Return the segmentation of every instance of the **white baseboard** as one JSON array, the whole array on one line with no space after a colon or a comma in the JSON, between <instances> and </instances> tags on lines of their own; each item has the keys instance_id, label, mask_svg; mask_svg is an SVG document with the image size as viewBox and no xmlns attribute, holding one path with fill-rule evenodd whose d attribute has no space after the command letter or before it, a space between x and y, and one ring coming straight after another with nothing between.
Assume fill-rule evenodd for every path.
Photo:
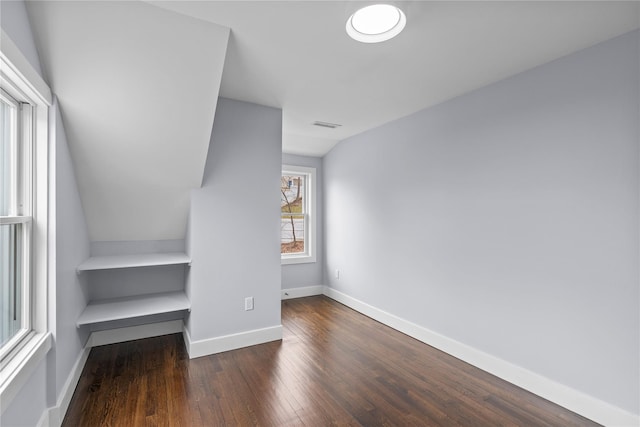
<instances>
[{"instance_id":1,"label":"white baseboard","mask_svg":"<svg viewBox=\"0 0 640 427\"><path fill-rule=\"evenodd\" d=\"M48 418L46 423L41 426L57 427L61 426L76 388L90 352L90 347L85 347L80 354L73 367L62 389L56 406L48 409Z\"/></svg>"},{"instance_id":2,"label":"white baseboard","mask_svg":"<svg viewBox=\"0 0 640 427\"><path fill-rule=\"evenodd\" d=\"M51 410L45 410L42 414L42 415L37 424L36 423L36 427L51 427L49 415L50 411Z\"/></svg>"},{"instance_id":3,"label":"white baseboard","mask_svg":"<svg viewBox=\"0 0 640 427\"><path fill-rule=\"evenodd\" d=\"M183 329L183 320L179 319L168 321L135 326L97 331L92 332L89 338L87 346L92 347L152 337L176 333L181 333Z\"/></svg>"},{"instance_id":4,"label":"white baseboard","mask_svg":"<svg viewBox=\"0 0 640 427\"><path fill-rule=\"evenodd\" d=\"M183 335L190 359L250 346L265 343L282 339L282 325L276 326L223 336L203 340L193 341L190 336L188 330L184 327Z\"/></svg>"},{"instance_id":5,"label":"white baseboard","mask_svg":"<svg viewBox=\"0 0 640 427\"><path fill-rule=\"evenodd\" d=\"M301 287L281 290L281 298L282 300L312 296L321 295L324 293L324 285L317 285L315 286Z\"/></svg>"},{"instance_id":6,"label":"white baseboard","mask_svg":"<svg viewBox=\"0 0 640 427\"><path fill-rule=\"evenodd\" d=\"M326 286L313 286L283 290L283 299L294 298L323 294L367 316L507 381L605 426L627 427L640 426L640 417L617 407L515 365L386 312ZM85 348L78 358L67 380L64 385L56 406L44 412L37 425L39 427L60 427L85 364L91 347L168 334L182 332L190 359L282 339L282 325L197 341L192 341L181 319L160 323L93 332Z\"/></svg>"},{"instance_id":7,"label":"white baseboard","mask_svg":"<svg viewBox=\"0 0 640 427\"><path fill-rule=\"evenodd\" d=\"M640 425L640 417L603 401L498 358L386 312L329 287L324 286L325 295L367 316L481 369L533 393L605 426L628 427Z\"/></svg>"}]
</instances>

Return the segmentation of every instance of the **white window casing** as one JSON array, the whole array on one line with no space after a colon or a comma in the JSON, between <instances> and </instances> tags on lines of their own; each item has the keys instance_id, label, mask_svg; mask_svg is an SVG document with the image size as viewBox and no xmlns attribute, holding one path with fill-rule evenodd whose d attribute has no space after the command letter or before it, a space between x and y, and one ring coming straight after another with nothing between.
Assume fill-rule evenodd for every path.
<instances>
[{"instance_id":1,"label":"white window casing","mask_svg":"<svg viewBox=\"0 0 640 427\"><path fill-rule=\"evenodd\" d=\"M305 250L303 253L288 254L281 254L281 264L285 265L290 264L311 263L316 262L316 192L316 168L288 165L282 165L282 175L297 175L304 176L306 186L303 201L305 204L303 211L305 226L304 234Z\"/></svg>"},{"instance_id":2,"label":"white window casing","mask_svg":"<svg viewBox=\"0 0 640 427\"><path fill-rule=\"evenodd\" d=\"M49 138L49 109L52 99L50 89L3 30L0 39L0 86L5 93L20 104L17 111L20 116L18 132L19 136L16 162L20 163L17 190L10 197L15 198L13 211L0 218L0 225L18 224L22 239L20 251L24 261L22 275L24 303L22 314L23 329L0 349L0 413L6 409L13 398L41 362L51 347L51 337L47 323L48 258L48 224Z\"/></svg>"}]
</instances>

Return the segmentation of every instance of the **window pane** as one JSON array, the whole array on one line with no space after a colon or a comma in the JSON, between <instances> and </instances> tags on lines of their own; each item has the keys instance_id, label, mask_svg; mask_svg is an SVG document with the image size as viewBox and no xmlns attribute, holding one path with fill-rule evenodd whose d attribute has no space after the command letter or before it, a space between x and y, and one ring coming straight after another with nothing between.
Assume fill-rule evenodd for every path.
<instances>
[{"instance_id":1,"label":"window pane","mask_svg":"<svg viewBox=\"0 0 640 427\"><path fill-rule=\"evenodd\" d=\"M305 215L283 215L281 218L281 253L305 253L305 248L304 238L305 236Z\"/></svg>"},{"instance_id":2,"label":"window pane","mask_svg":"<svg viewBox=\"0 0 640 427\"><path fill-rule=\"evenodd\" d=\"M306 176L295 174L283 174L281 178L281 253L305 253L305 215L306 211L305 202L305 194Z\"/></svg>"},{"instance_id":3,"label":"window pane","mask_svg":"<svg viewBox=\"0 0 640 427\"><path fill-rule=\"evenodd\" d=\"M281 211L284 213L305 213L305 175L282 175L281 182Z\"/></svg>"},{"instance_id":4,"label":"window pane","mask_svg":"<svg viewBox=\"0 0 640 427\"><path fill-rule=\"evenodd\" d=\"M7 342L22 328L22 305L23 297L22 274L22 224L6 224L0 226L0 347Z\"/></svg>"},{"instance_id":5,"label":"window pane","mask_svg":"<svg viewBox=\"0 0 640 427\"><path fill-rule=\"evenodd\" d=\"M6 216L10 215L11 206L16 184L16 171L13 170L14 166L15 135L16 121L16 114L15 107L0 97L0 216Z\"/></svg>"}]
</instances>

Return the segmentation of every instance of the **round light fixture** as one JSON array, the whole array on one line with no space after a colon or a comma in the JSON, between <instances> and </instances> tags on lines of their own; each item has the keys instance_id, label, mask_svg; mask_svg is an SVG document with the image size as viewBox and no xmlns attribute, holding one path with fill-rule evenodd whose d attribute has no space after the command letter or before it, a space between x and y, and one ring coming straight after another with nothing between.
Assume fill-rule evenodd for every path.
<instances>
[{"instance_id":1,"label":"round light fixture","mask_svg":"<svg viewBox=\"0 0 640 427\"><path fill-rule=\"evenodd\" d=\"M358 41L366 43L375 43L388 40L399 34L404 28L406 24L406 17L402 10L392 5L386 4L375 4L359 9L347 20L346 29L349 36Z\"/></svg>"}]
</instances>

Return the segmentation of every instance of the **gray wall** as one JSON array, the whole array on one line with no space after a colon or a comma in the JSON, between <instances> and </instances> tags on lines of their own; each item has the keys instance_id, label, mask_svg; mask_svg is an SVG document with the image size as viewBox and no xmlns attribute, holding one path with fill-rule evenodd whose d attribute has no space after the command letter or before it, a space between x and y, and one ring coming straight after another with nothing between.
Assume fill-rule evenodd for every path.
<instances>
[{"instance_id":1,"label":"gray wall","mask_svg":"<svg viewBox=\"0 0 640 427\"><path fill-rule=\"evenodd\" d=\"M640 343L639 270L639 108L639 34L635 32L577 53L341 142L324 159L326 278L329 286L378 308L629 411L639 414ZM334 279L334 269L341 269L340 280Z\"/></svg>"},{"instance_id":2,"label":"gray wall","mask_svg":"<svg viewBox=\"0 0 640 427\"><path fill-rule=\"evenodd\" d=\"M146 294L183 290L185 285L185 265L168 265L164 266L143 267L123 269L101 270L86 272L90 284L88 295L90 300L96 300ZM103 241L91 242L91 256L105 256L135 254L185 252L185 240L151 240L149 241ZM119 327L143 323L148 323L149 318L133 319L126 322L120 322ZM100 325L113 327L112 324Z\"/></svg>"},{"instance_id":3,"label":"gray wall","mask_svg":"<svg viewBox=\"0 0 640 427\"><path fill-rule=\"evenodd\" d=\"M0 18L2 29L6 32L35 70L40 76L44 78L36 46L34 40L25 5L24 0L17 0L15 1L4 1L0 2Z\"/></svg>"},{"instance_id":4,"label":"gray wall","mask_svg":"<svg viewBox=\"0 0 640 427\"><path fill-rule=\"evenodd\" d=\"M76 321L86 305L89 292L86 275L76 275L76 267L88 258L90 253L88 233L74 172L73 165L58 104L56 103L51 119L55 121L55 154L56 164L54 173L55 179L55 193L51 194L55 208L55 222L50 224L56 235L50 235L56 246L55 256L56 280L49 286L55 286L55 300L50 303L50 318L54 315L56 320L54 329L56 370L55 394L50 396L50 404L54 405L57 401L62 388L79 356L88 337L88 330L76 329Z\"/></svg>"},{"instance_id":5,"label":"gray wall","mask_svg":"<svg viewBox=\"0 0 640 427\"><path fill-rule=\"evenodd\" d=\"M56 406L60 397L60 392L80 354L87 337L86 333L77 329L74 322L84 307L86 300L86 280L74 274L76 266L89 256L89 244L87 230L59 108L57 103L51 108L50 143L49 258L49 295L48 299L49 313L49 328L54 338L54 344L46 359L40 364L0 418L0 426L34 426L48 407ZM1 24L3 29L22 52L36 70L42 72L23 0L1 3Z\"/></svg>"},{"instance_id":6,"label":"gray wall","mask_svg":"<svg viewBox=\"0 0 640 427\"><path fill-rule=\"evenodd\" d=\"M221 98L217 107L202 188L192 191L187 243L187 252L192 256L192 265L187 274L187 291L193 308L186 322L192 340L202 340L247 331L280 325L280 284L281 280L279 238L279 195L281 166L282 110ZM244 311L244 298L254 296L255 306L254 311Z\"/></svg>"},{"instance_id":7,"label":"gray wall","mask_svg":"<svg viewBox=\"0 0 640 427\"><path fill-rule=\"evenodd\" d=\"M47 364L46 361L38 365L28 381L14 398L11 404L0 417L0 425L4 427L31 427L36 426L43 413L50 405L47 400Z\"/></svg>"},{"instance_id":8,"label":"gray wall","mask_svg":"<svg viewBox=\"0 0 640 427\"><path fill-rule=\"evenodd\" d=\"M322 159L317 157L304 156L282 153L282 164L316 168L316 235L316 262L312 263L282 265L282 289L287 289L301 287L323 285L324 245L323 190Z\"/></svg>"}]
</instances>

